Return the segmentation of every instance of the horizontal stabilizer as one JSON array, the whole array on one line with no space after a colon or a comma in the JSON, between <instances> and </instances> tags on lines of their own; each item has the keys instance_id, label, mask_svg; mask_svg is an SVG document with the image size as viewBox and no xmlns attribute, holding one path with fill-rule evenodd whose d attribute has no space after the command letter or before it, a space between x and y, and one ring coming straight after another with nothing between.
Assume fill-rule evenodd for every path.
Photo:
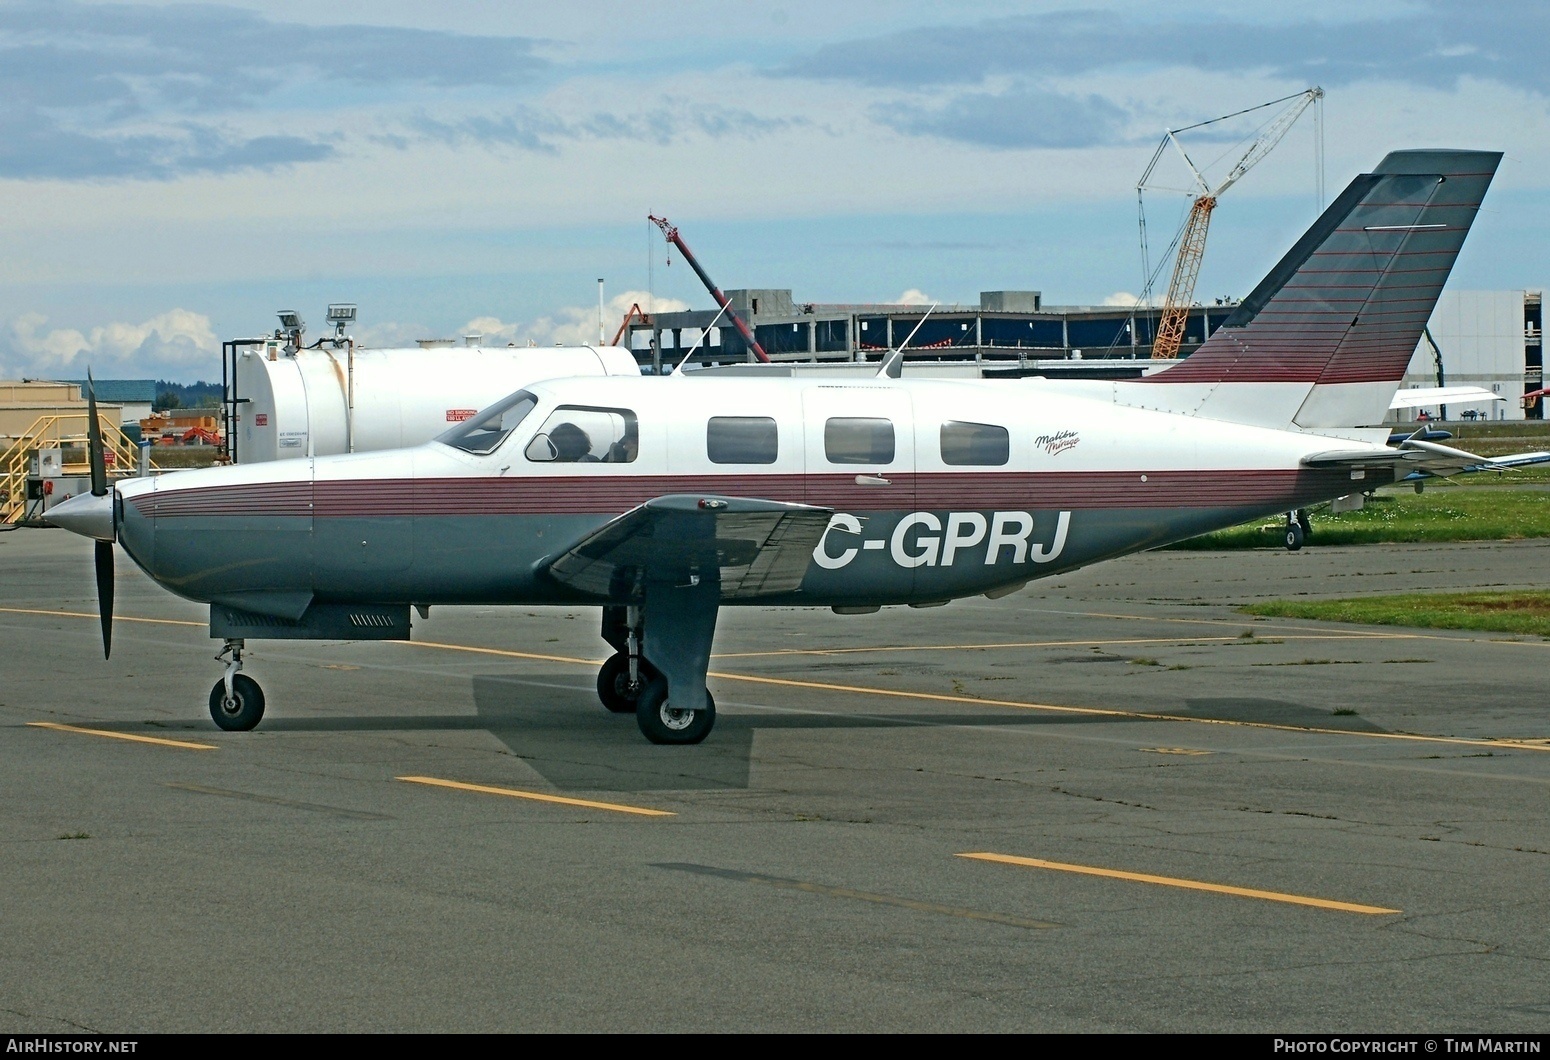
<instances>
[{"instance_id":1,"label":"horizontal stabilizer","mask_svg":"<svg viewBox=\"0 0 1550 1060\"><path fill-rule=\"evenodd\" d=\"M1304 457L1301 462L1305 467L1325 469L1344 467L1356 472L1382 468L1395 469L1396 477L1408 479L1429 476L1444 476L1485 471L1498 471L1550 462L1550 452L1532 452L1492 457L1486 457L1423 439L1418 432L1394 447L1385 449L1330 451Z\"/></svg>"},{"instance_id":2,"label":"horizontal stabilizer","mask_svg":"<svg viewBox=\"0 0 1550 1060\"><path fill-rule=\"evenodd\" d=\"M1368 450L1334 451L1315 454L1302 458L1301 465L1312 468L1323 468L1346 467L1357 469L1392 467L1403 464L1419 462L1423 457L1419 452L1391 450Z\"/></svg>"},{"instance_id":3,"label":"horizontal stabilizer","mask_svg":"<svg viewBox=\"0 0 1550 1060\"><path fill-rule=\"evenodd\" d=\"M692 495L668 495L651 500L600 527L538 567L557 581L583 593L610 599L634 598L645 580L686 584L696 578L719 577L721 600L748 599L792 592L798 589L810 565L812 554L828 527L832 509L759 499Z\"/></svg>"},{"instance_id":4,"label":"horizontal stabilizer","mask_svg":"<svg viewBox=\"0 0 1550 1060\"><path fill-rule=\"evenodd\" d=\"M1444 404L1466 405L1507 400L1503 396L1480 387L1466 386L1446 386L1402 389L1396 392L1389 406L1390 410L1427 407Z\"/></svg>"}]
</instances>

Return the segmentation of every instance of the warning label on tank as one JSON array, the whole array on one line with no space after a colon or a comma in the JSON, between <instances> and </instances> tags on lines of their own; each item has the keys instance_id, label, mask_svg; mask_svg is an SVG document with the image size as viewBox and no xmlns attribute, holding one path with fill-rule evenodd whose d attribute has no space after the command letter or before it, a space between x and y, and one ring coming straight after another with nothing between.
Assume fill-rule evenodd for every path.
<instances>
[{"instance_id":1,"label":"warning label on tank","mask_svg":"<svg viewBox=\"0 0 1550 1060\"><path fill-rule=\"evenodd\" d=\"M448 409L446 412L446 418L447 422L462 422L472 418L476 413L477 409Z\"/></svg>"},{"instance_id":2,"label":"warning label on tank","mask_svg":"<svg viewBox=\"0 0 1550 1060\"><path fill-rule=\"evenodd\" d=\"M268 415L264 413L255 414L254 421L255 426L268 426Z\"/></svg>"}]
</instances>

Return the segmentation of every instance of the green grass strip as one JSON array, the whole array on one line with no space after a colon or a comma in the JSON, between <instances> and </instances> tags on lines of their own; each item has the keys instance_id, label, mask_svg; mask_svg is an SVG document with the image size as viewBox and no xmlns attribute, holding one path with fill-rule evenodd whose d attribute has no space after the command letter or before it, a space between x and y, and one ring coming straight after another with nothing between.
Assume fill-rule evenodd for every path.
<instances>
[{"instance_id":1,"label":"green grass strip","mask_svg":"<svg viewBox=\"0 0 1550 1060\"><path fill-rule=\"evenodd\" d=\"M1312 601L1279 600L1245 606L1239 610L1254 615L1380 625L1471 630L1550 637L1550 591L1509 592L1429 593Z\"/></svg>"},{"instance_id":2,"label":"green grass strip","mask_svg":"<svg viewBox=\"0 0 1550 1060\"><path fill-rule=\"evenodd\" d=\"M1382 493L1368 500L1364 509L1333 515L1325 506L1312 511L1313 534L1308 546L1380 543L1407 543L1512 540L1550 537L1550 489L1447 487L1433 487L1420 494L1410 491ZM1208 550L1283 547L1284 519L1274 517L1197 537L1170 547L1185 550Z\"/></svg>"}]
</instances>

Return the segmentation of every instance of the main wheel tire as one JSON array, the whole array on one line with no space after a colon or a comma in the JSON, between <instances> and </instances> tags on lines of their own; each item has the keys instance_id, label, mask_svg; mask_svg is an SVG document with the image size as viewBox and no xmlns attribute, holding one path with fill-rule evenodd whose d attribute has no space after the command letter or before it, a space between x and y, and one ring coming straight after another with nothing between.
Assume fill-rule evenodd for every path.
<instances>
[{"instance_id":1,"label":"main wheel tire","mask_svg":"<svg viewBox=\"0 0 1550 1060\"><path fill-rule=\"evenodd\" d=\"M656 744L683 745L700 743L710 733L715 721L714 699L707 689L705 696L707 705L701 710L676 710L669 704L666 678L657 675L642 690L636 708L636 715L640 730L649 741Z\"/></svg>"},{"instance_id":2,"label":"main wheel tire","mask_svg":"<svg viewBox=\"0 0 1550 1060\"><path fill-rule=\"evenodd\" d=\"M218 727L227 731L250 731L258 725L264 714L265 702L263 692L255 681L243 674L238 674L233 677L231 699L227 700L225 679L216 682L210 694L209 703L211 717Z\"/></svg>"},{"instance_id":3,"label":"main wheel tire","mask_svg":"<svg viewBox=\"0 0 1550 1060\"><path fill-rule=\"evenodd\" d=\"M629 658L627 654L619 652L610 657L600 669L597 680L597 692L602 705L611 712L623 714L636 712L640 695L646 685L658 676L658 672L643 657L638 660L639 685L632 689L629 680Z\"/></svg>"},{"instance_id":4,"label":"main wheel tire","mask_svg":"<svg viewBox=\"0 0 1550 1060\"><path fill-rule=\"evenodd\" d=\"M1295 521L1287 524L1285 532L1285 545L1288 551L1293 552L1300 550L1304 542L1304 534L1302 529Z\"/></svg>"}]
</instances>

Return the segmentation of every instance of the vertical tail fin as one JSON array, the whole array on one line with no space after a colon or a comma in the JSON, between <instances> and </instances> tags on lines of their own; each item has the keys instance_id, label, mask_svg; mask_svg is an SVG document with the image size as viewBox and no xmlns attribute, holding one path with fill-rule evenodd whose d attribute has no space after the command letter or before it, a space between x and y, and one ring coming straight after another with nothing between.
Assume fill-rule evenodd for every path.
<instances>
[{"instance_id":1,"label":"vertical tail fin","mask_svg":"<svg viewBox=\"0 0 1550 1060\"><path fill-rule=\"evenodd\" d=\"M1408 365L1501 158L1499 151L1412 150L1390 153L1372 173L1359 175L1215 333L1187 359L1143 379L1135 403L1209 417L1280 427L1331 428L1380 424Z\"/></svg>"}]
</instances>

